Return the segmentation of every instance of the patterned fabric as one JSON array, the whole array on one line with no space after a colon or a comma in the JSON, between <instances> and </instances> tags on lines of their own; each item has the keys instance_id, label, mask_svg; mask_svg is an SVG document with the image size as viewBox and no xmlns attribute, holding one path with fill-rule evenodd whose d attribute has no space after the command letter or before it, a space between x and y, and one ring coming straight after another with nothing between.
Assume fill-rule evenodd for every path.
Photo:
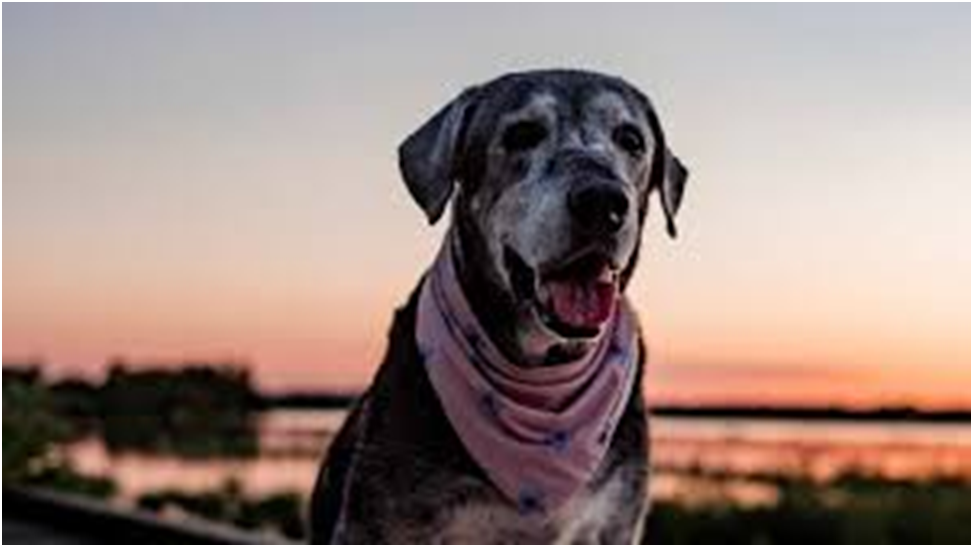
<instances>
[{"instance_id":1,"label":"patterned fabric","mask_svg":"<svg viewBox=\"0 0 973 547\"><path fill-rule=\"evenodd\" d=\"M525 512L556 510L587 485L601 464L632 390L637 364L636 319L627 301L622 298L613 318L589 354L575 361L552 367L524 368L507 360L493 344L474 315L459 284L454 265L452 237L448 237L422 285L415 333L427 373L449 420L468 451L498 489Z\"/></svg>"}]
</instances>

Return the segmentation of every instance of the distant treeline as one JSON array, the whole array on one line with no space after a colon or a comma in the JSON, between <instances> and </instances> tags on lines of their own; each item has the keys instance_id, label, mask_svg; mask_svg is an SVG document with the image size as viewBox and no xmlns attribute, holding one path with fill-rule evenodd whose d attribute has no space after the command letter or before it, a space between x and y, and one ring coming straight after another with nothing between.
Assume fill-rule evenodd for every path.
<instances>
[{"instance_id":1,"label":"distant treeline","mask_svg":"<svg viewBox=\"0 0 973 547\"><path fill-rule=\"evenodd\" d=\"M817 421L900 422L933 423L966 423L970 418L970 410L926 411L909 408L884 408L864 410L855 410L836 408L767 407L759 406L675 406L663 405L652 408L652 414L659 417L682 418L700 418ZM358 397L351 394L306 393L302 394L266 395L260 398L262 409L341 409L350 407Z\"/></svg>"},{"instance_id":2,"label":"distant treeline","mask_svg":"<svg viewBox=\"0 0 973 547\"><path fill-rule=\"evenodd\" d=\"M107 378L102 384L73 379L50 383L47 387L60 411L72 417L110 420L119 416L148 414L164 418L168 425L177 426L188 419L187 415L195 416L190 422L230 416L246 416L252 412L276 409L342 409L350 407L357 398L357 394L333 392L260 393L254 386L245 367L232 364L188 364L176 366L152 366L118 363L110 366ZM940 423L966 423L970 418L970 410L928 411L905 407L858 410L839 408L689 405L661 405L653 408L653 414L661 417L751 419L776 419L810 421L829 420ZM5 385L9 382L43 383L38 366L3 366L3 380Z\"/></svg>"},{"instance_id":3,"label":"distant treeline","mask_svg":"<svg viewBox=\"0 0 973 547\"><path fill-rule=\"evenodd\" d=\"M292 393L290 394L264 395L260 396L260 407L265 410L280 409L308 410L321 409L346 409L351 407L357 399L359 395L339 393Z\"/></svg>"},{"instance_id":4,"label":"distant treeline","mask_svg":"<svg viewBox=\"0 0 973 547\"><path fill-rule=\"evenodd\" d=\"M275 409L338 409L350 407L358 396L352 393L333 393L323 392L263 394L255 388L245 366L231 364L190 363L181 365L156 365L116 363L109 366L109 372L105 381L98 382L77 378L53 381L44 378L40 365L3 365L3 385L14 384L41 386L51 393L61 413L80 418L104 417L114 413L145 412L167 414L175 413L181 408L205 407L248 412Z\"/></svg>"},{"instance_id":5,"label":"distant treeline","mask_svg":"<svg viewBox=\"0 0 973 547\"><path fill-rule=\"evenodd\" d=\"M901 422L936 423L966 423L971 417L970 410L927 411L910 408L885 408L862 410L834 408L771 407L755 406L675 406L663 405L652 408L652 414L659 417L682 418L701 418L818 421ZM350 407L358 397L351 394L306 393L302 394L266 395L260 398L262 409L341 409Z\"/></svg>"},{"instance_id":6,"label":"distant treeline","mask_svg":"<svg viewBox=\"0 0 973 547\"><path fill-rule=\"evenodd\" d=\"M71 437L78 438L94 434L100 435L110 450L173 453L188 457L243 456L256 454L258 448L255 412L262 405L245 368L232 365L189 364L178 368L142 366L117 363L110 366L106 379L100 382L77 379L46 381L39 367L3 367L3 390L30 390L36 393L34 400L43 403L44 410L66 425Z\"/></svg>"},{"instance_id":7,"label":"distant treeline","mask_svg":"<svg viewBox=\"0 0 973 547\"><path fill-rule=\"evenodd\" d=\"M663 406L653 409L653 414L665 417L747 419L772 419L808 421L910 422L933 423L967 423L970 418L970 410L934 411L919 410L912 408L884 408L865 410L853 410L838 408L800 408L729 406L706 406L700 407Z\"/></svg>"}]
</instances>

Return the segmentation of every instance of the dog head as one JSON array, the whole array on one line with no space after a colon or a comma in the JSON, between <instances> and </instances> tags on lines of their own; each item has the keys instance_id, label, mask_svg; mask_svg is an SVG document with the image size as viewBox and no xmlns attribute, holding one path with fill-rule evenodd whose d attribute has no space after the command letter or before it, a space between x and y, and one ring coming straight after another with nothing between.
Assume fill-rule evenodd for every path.
<instances>
[{"instance_id":1,"label":"dog head","mask_svg":"<svg viewBox=\"0 0 973 547\"><path fill-rule=\"evenodd\" d=\"M440 219L453 196L453 225L459 244L457 266L465 292L485 328L511 360L529 365L555 363L587 349L611 317L635 267L651 194L658 193L671 237L676 235L675 220L682 198L688 172L668 149L661 126L649 99L622 79L582 71L538 71L512 74L465 91L405 140L400 149L400 168L410 192L433 224Z\"/></svg>"}]
</instances>

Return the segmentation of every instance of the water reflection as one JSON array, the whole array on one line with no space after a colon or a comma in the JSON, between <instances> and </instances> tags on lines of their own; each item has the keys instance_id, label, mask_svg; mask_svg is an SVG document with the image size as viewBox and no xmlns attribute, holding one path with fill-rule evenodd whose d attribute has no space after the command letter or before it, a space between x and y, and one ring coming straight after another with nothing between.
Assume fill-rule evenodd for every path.
<instances>
[{"instance_id":1,"label":"water reflection","mask_svg":"<svg viewBox=\"0 0 973 547\"><path fill-rule=\"evenodd\" d=\"M773 478L782 475L826 480L850 471L888 478L958 478L970 481L970 429L965 425L917 425L831 422L807 423L780 421L688 419L656 419L653 424L653 464L657 471L652 492L659 498L690 497L705 498L708 494L728 496L750 503L770 503L774 500ZM259 457L226 457L204 460L140 453L111 453L101 439L88 438L61 449L81 472L111 476L117 481L124 499L133 500L144 493L175 489L187 492L200 492L219 488L232 481L248 494L265 495L280 492L307 493L315 481L318 465L330 437L344 419L344 412L304 412L284 411L267 413L259 418ZM704 478L719 478L719 492L709 492L715 483Z\"/></svg>"}]
</instances>

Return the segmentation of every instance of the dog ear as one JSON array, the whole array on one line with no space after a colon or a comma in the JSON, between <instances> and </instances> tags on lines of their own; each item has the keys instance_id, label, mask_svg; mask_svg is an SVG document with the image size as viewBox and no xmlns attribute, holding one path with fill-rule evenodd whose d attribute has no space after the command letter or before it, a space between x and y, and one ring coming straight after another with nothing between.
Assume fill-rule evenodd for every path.
<instances>
[{"instance_id":1,"label":"dog ear","mask_svg":"<svg viewBox=\"0 0 973 547\"><path fill-rule=\"evenodd\" d=\"M461 146L469 116L477 94L477 88L469 88L437 113L399 146L399 165L401 173L411 195L427 215L430 224L434 224L441 218L452 194L461 159Z\"/></svg>"},{"instance_id":2,"label":"dog ear","mask_svg":"<svg viewBox=\"0 0 973 547\"><path fill-rule=\"evenodd\" d=\"M666 218L667 230L670 237L674 239L678 235L675 219L683 200L685 189L689 176L689 171L681 161L667 147L664 152L665 158L664 166L665 172L660 189L660 197Z\"/></svg>"},{"instance_id":3,"label":"dog ear","mask_svg":"<svg viewBox=\"0 0 973 547\"><path fill-rule=\"evenodd\" d=\"M657 114L650 100L643 94L639 92L637 96L642 104L650 126L656 140L657 148L652 161L652 171L650 185L650 190L646 197L647 201L652 191L658 190L662 206L666 219L667 232L671 238L675 239L678 234L675 219L683 200L685 189L689 176L689 171L679 158L674 155L667 143L666 137Z\"/></svg>"}]
</instances>

